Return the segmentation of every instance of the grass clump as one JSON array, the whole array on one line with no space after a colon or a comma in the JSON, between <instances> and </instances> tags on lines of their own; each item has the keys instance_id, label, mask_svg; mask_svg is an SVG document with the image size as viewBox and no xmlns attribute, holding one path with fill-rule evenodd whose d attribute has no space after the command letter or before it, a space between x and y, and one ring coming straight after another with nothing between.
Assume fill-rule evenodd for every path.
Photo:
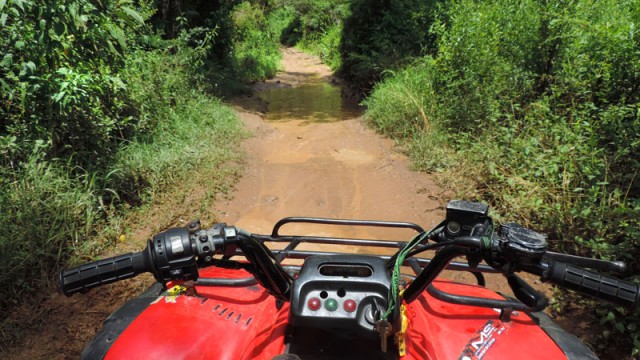
<instances>
[{"instance_id":1,"label":"grass clump","mask_svg":"<svg viewBox=\"0 0 640 360\"><path fill-rule=\"evenodd\" d=\"M8 79L28 88L51 72L66 76L67 89L49 117L41 109L56 102L52 95L37 98L25 92L26 100L46 102L30 108L24 104L14 107L16 98L2 98L2 111L15 111L0 127L0 237L0 286L5 289L0 305L0 349L13 341L16 334L4 320L15 305L56 282L56 274L64 264L93 259L123 233L122 220L131 210L145 205L199 173L214 174L201 184L209 199L227 187L234 173L228 164L240 155L235 145L243 135L240 124L232 110L210 94L215 88L209 81L210 61L216 41L216 29L185 31L177 39L164 40L150 33L130 43L126 53L108 54L108 58L116 57L119 67L109 67L108 85L117 86L117 94L100 90L101 82L72 82L79 73L81 79L89 75L67 65L63 74L58 70L40 69L45 75L37 78L2 76L2 86ZM83 133L80 125L106 129L105 148L82 138L94 136L96 132ZM21 117L42 119L32 125L51 123L50 128L43 127L29 137L22 137L25 120ZM77 152L61 147L68 137L84 143ZM76 93L81 97L65 104L65 98ZM64 113L71 115L62 121ZM80 100L90 98L87 103Z\"/></svg>"},{"instance_id":2,"label":"grass clump","mask_svg":"<svg viewBox=\"0 0 640 360\"><path fill-rule=\"evenodd\" d=\"M236 157L238 153L232 149L237 141L243 137L241 126L234 112L219 100L206 94L205 90L210 84L196 85L191 80L189 64L196 62L199 56L196 51L186 47L180 49L180 56L172 56L164 50L140 53L130 59L125 74L133 98L143 110L139 116L147 119L149 131L140 134L132 141L124 144L118 153L114 165L118 170L113 176L112 181L123 200L130 203L140 203L150 196L161 192L189 176L189 172L199 168L221 167L223 163Z\"/></svg>"},{"instance_id":3,"label":"grass clump","mask_svg":"<svg viewBox=\"0 0 640 360\"><path fill-rule=\"evenodd\" d=\"M48 285L52 274L66 259L68 254L77 250L86 250L87 240L95 234L97 230L92 226L105 216L106 209L100 202L100 197L105 189L101 188L97 178L92 174L80 171L74 176L70 175L64 165L43 161L41 148L42 144L36 142L32 153L19 169L4 172L0 186L0 208L3 214L0 218L0 282L4 295L0 301L0 308L4 311L17 303L20 298Z\"/></svg>"}]
</instances>

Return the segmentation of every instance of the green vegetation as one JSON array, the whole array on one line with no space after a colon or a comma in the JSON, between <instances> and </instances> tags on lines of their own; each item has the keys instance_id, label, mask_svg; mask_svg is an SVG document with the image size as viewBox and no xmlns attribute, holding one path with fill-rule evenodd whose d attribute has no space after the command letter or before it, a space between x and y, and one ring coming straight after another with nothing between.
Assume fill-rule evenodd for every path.
<instances>
[{"instance_id":1,"label":"green vegetation","mask_svg":"<svg viewBox=\"0 0 640 360\"><path fill-rule=\"evenodd\" d=\"M260 7L252 3L214 5L209 2L190 2L180 7L187 12L176 13L174 7L155 9L153 2L68 0L54 2L10 0L0 2L0 129L0 284L4 290L0 306L0 320L25 297L53 282L58 269L66 262L93 258L122 233L122 220L130 210L147 204L189 178L192 171L215 174L205 185L208 193L224 190L233 174L227 163L238 157L236 142L244 135L234 113L213 95L225 96L243 90L246 83L273 75L278 62L279 35L285 23L276 26L267 21ZM0 331L0 348L13 332Z\"/></svg>"},{"instance_id":2,"label":"green vegetation","mask_svg":"<svg viewBox=\"0 0 640 360\"><path fill-rule=\"evenodd\" d=\"M342 63L339 74L362 92L368 92L376 82L380 80L382 73L389 70L401 69L413 57L421 55L432 48L434 37L429 31L429 26L432 21L436 4L436 0L393 0L389 1L375 0L355 0L351 2L350 11L351 15L344 21L344 26L340 48Z\"/></svg>"},{"instance_id":3,"label":"green vegetation","mask_svg":"<svg viewBox=\"0 0 640 360\"><path fill-rule=\"evenodd\" d=\"M640 36L636 27L640 20L640 1L525 1L516 3L500 0L481 2L461 0L438 7L434 22L427 25L437 40L426 56L395 72L379 83L366 101L368 120L374 127L406 144L418 167L427 171L448 170L453 176L474 179L477 198L491 202L498 213L550 234L554 247L587 255L626 260L636 275L640 270L640 190L636 179L639 171L640 81ZM640 334L637 330L639 315L625 316L610 308L600 307L606 315L602 320L614 328L604 333L612 339L615 332L625 335L640 349Z\"/></svg>"},{"instance_id":4,"label":"green vegetation","mask_svg":"<svg viewBox=\"0 0 640 360\"><path fill-rule=\"evenodd\" d=\"M338 50L342 35L344 19L349 16L349 1L341 0L316 1L311 0L286 1L288 10L291 14L291 20L282 35L281 40L284 44L291 46L296 45L305 50L317 55L334 70L340 68L341 60Z\"/></svg>"},{"instance_id":5,"label":"green vegetation","mask_svg":"<svg viewBox=\"0 0 640 360\"><path fill-rule=\"evenodd\" d=\"M238 68L245 72L244 81L250 81L261 80L275 76L281 57L279 50L280 36L283 30L291 20L291 16L287 9L275 10L267 14L263 8L248 1L237 5L233 10L234 29L236 44L235 51Z\"/></svg>"},{"instance_id":6,"label":"green vegetation","mask_svg":"<svg viewBox=\"0 0 640 360\"><path fill-rule=\"evenodd\" d=\"M429 30L438 1L400 0L385 1L375 0L276 0L273 6L287 11L290 15L288 24L281 36L281 43L290 46L297 46L318 56L361 94L367 93L386 71L400 69L414 58L432 50L435 37Z\"/></svg>"}]
</instances>

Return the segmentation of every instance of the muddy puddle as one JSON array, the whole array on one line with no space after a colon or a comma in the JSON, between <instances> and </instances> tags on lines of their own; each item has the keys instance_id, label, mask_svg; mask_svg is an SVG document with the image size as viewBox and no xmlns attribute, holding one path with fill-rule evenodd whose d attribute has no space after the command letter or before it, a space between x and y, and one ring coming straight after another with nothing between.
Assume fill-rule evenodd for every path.
<instances>
[{"instance_id":1,"label":"muddy puddle","mask_svg":"<svg viewBox=\"0 0 640 360\"><path fill-rule=\"evenodd\" d=\"M356 118L361 115L361 110L356 101L343 95L341 86L333 81L319 76L304 77L304 81L296 86L287 84L266 89L257 94L266 104L266 121L284 121L299 120L305 123L316 122L333 122Z\"/></svg>"}]
</instances>

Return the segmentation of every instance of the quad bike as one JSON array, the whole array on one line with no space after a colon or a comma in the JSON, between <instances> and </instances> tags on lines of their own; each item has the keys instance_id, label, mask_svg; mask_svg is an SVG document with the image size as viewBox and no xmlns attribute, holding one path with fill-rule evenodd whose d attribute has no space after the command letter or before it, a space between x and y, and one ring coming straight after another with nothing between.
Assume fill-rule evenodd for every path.
<instances>
[{"instance_id":1,"label":"quad bike","mask_svg":"<svg viewBox=\"0 0 640 360\"><path fill-rule=\"evenodd\" d=\"M398 359L598 359L591 351L574 336L562 330L542 310L548 305L548 300L519 277L517 271L534 274L551 283L605 300L631 307L637 306L640 295L639 285L597 273L591 270L624 273L625 264L549 252L545 236L513 223L496 226L489 216L487 205L463 201L451 201L447 207L445 220L429 232L414 223L291 217L278 221L270 235L256 235L223 223L204 230L197 221L184 228L172 228L154 236L143 251L96 261L60 273L61 290L68 296L145 272L153 273L158 282L140 296L128 302L106 319L103 328L84 350L81 357L90 359ZM401 228L413 230L418 234L410 241L393 241L281 235L281 227L292 223ZM305 243L385 249L389 255L370 255L298 250L298 246ZM505 276L515 298L486 289L483 273L499 273ZM478 285L459 283L436 278L444 269L472 272ZM432 259L417 257L421 252L436 250ZM296 258L302 265L284 265Z\"/></svg>"}]
</instances>

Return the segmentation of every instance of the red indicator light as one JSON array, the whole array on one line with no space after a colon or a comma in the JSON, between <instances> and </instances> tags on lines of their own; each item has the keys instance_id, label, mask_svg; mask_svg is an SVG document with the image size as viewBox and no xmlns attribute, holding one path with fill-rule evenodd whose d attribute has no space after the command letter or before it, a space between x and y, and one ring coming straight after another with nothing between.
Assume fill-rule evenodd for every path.
<instances>
[{"instance_id":1,"label":"red indicator light","mask_svg":"<svg viewBox=\"0 0 640 360\"><path fill-rule=\"evenodd\" d=\"M343 302L343 307L346 312L353 312L356 310L357 306L356 302L353 300L347 300Z\"/></svg>"},{"instance_id":2,"label":"red indicator light","mask_svg":"<svg viewBox=\"0 0 640 360\"><path fill-rule=\"evenodd\" d=\"M319 310L321 306L321 303L319 299L314 297L308 300L307 305L310 310L315 311Z\"/></svg>"}]
</instances>

